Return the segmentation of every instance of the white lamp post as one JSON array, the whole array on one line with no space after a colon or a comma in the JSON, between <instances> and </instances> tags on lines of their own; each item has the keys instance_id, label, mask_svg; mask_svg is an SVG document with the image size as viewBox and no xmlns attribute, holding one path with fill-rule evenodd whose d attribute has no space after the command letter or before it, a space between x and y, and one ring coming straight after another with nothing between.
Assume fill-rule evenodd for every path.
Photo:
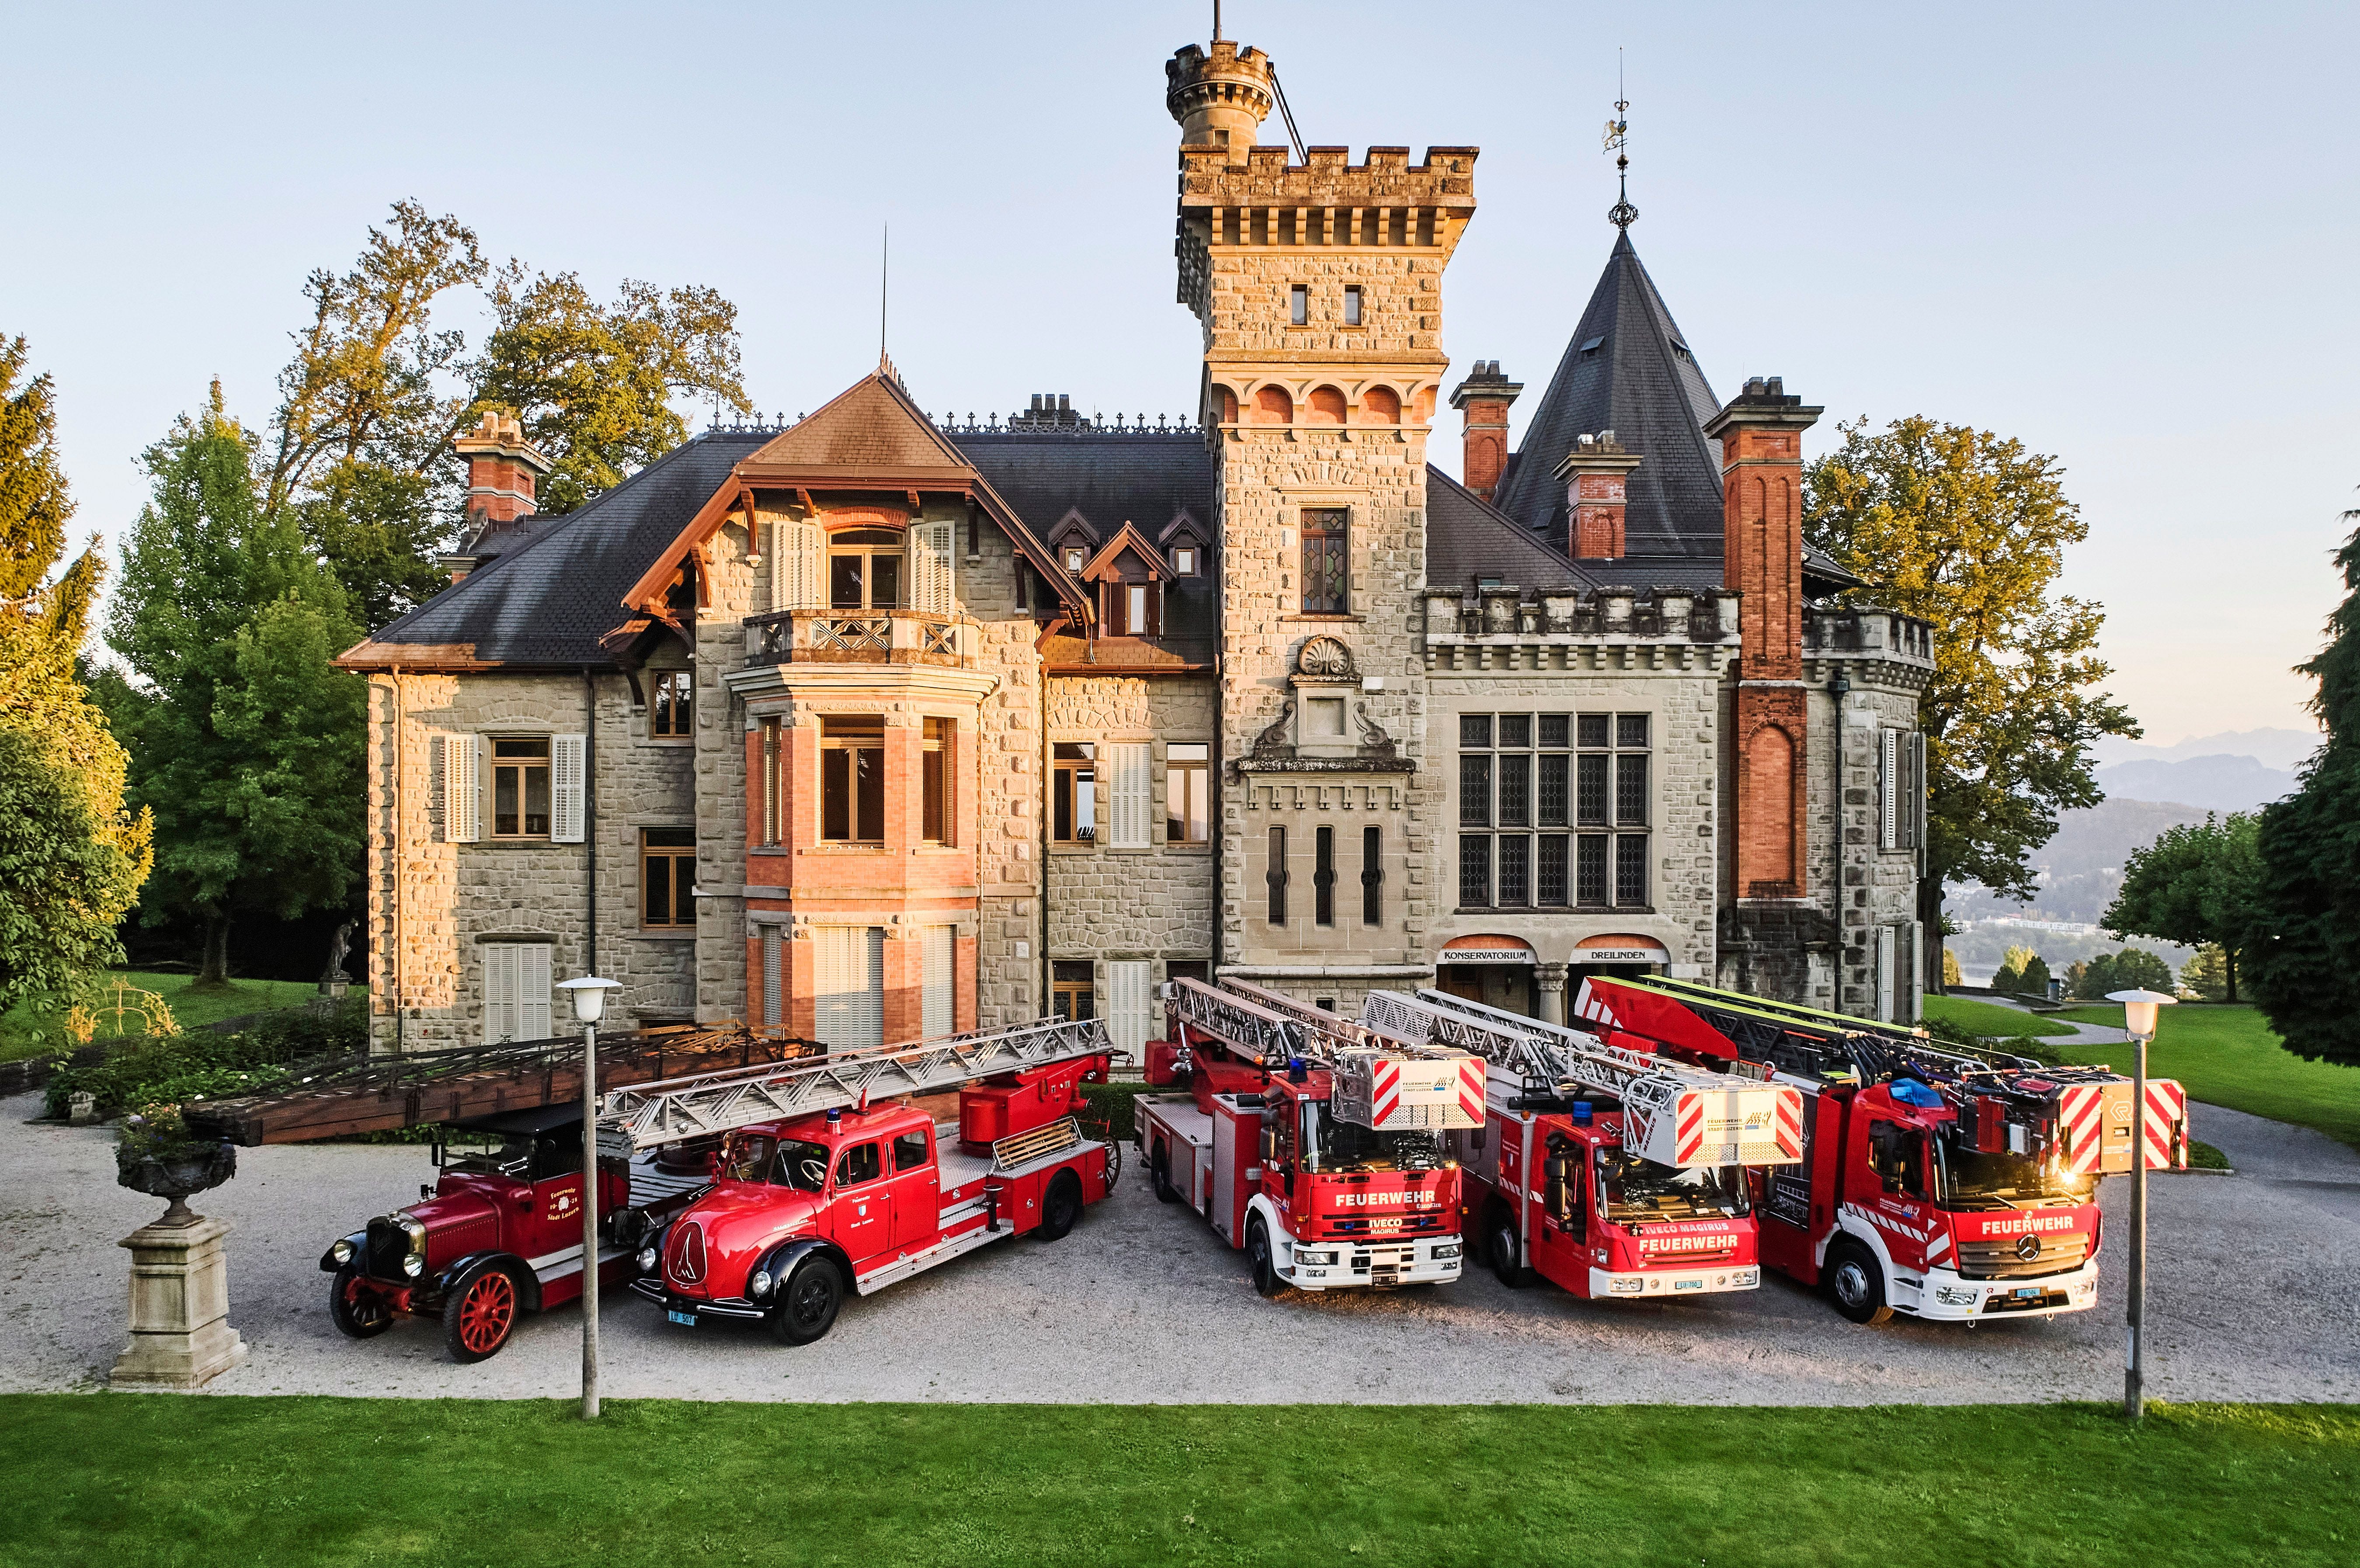
<instances>
[{"instance_id":1,"label":"white lamp post","mask_svg":"<svg viewBox=\"0 0 2360 1568\"><path fill-rule=\"evenodd\" d=\"M2126 1030L2137 1046L2132 1116L2134 1123L2134 1181L2127 1325L2125 1405L2126 1416L2135 1422L2143 1416L2144 1348L2143 1326L2146 1289L2147 1138L2146 1094L2148 1045L2157 1034L2159 1006L2176 1004L2177 997L2142 988L2111 993L2107 999L2125 1005Z\"/></svg>"},{"instance_id":2,"label":"white lamp post","mask_svg":"<svg viewBox=\"0 0 2360 1568\"><path fill-rule=\"evenodd\" d=\"M584 1026L585 1051L582 1081L584 1202L582 1315L583 1320L582 1408L584 1419L595 1419L601 1413L598 1377L598 1233L597 1099L595 1082L596 1026L603 1015L607 992L620 986L620 982L597 976L585 976L561 983L557 988L568 992L576 1019Z\"/></svg>"}]
</instances>

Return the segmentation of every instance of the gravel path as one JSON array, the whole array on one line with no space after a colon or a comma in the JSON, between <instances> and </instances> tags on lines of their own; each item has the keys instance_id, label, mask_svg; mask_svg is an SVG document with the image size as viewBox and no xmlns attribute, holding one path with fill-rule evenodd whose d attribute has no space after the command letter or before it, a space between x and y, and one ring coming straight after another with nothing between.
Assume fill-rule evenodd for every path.
<instances>
[{"instance_id":1,"label":"gravel path","mask_svg":"<svg viewBox=\"0 0 2360 1568\"><path fill-rule=\"evenodd\" d=\"M1092 1209L1065 1241L1000 1243L847 1309L828 1340L799 1351L778 1348L758 1329L671 1327L635 1297L611 1297L606 1316L606 1391L611 1398L1213 1402L1656 1401L1760 1404L1934 1403L2119 1398L2121 1338L2120 1243L2110 1244L2100 1309L2044 1323L1853 1327L1816 1298L1774 1277L1755 1293L1659 1306L1580 1302L1546 1285L1510 1292L1483 1270L1430 1292L1259 1300L1242 1265L1193 1214L1153 1201L1132 1160L1117 1197ZM2198 1111L2198 1135L2227 1150L2241 1175L2159 1178L2152 1185L2151 1389L2170 1399L2360 1400L2360 1156L2317 1134L2208 1106ZM570 1308L527 1321L508 1350L473 1367L448 1363L436 1329L410 1323L366 1344L343 1341L328 1323L317 1257L328 1240L400 1201L431 1174L422 1148L327 1147L241 1149L241 1177L197 1203L232 1222L232 1321L251 1346L250 1363L214 1383L216 1392L560 1398L578 1391L578 1318ZM96 1388L123 1344L126 1258L114 1241L154 1216L157 1203L113 1184L111 1131L23 1126L37 1100L0 1102L0 1390ZM2105 1182L2110 1225L2119 1227L2129 1187Z\"/></svg>"},{"instance_id":2,"label":"gravel path","mask_svg":"<svg viewBox=\"0 0 2360 1568\"><path fill-rule=\"evenodd\" d=\"M2049 1023L2066 1026L2075 1031L2070 1035L2046 1037L2056 1040L2069 1040L2076 1043L2100 1045L2127 1045L2131 1043L2127 1032L2122 1029L2080 1021L2051 1013L2036 1013L2029 1006L1995 995L1973 998L2038 1018Z\"/></svg>"}]
</instances>

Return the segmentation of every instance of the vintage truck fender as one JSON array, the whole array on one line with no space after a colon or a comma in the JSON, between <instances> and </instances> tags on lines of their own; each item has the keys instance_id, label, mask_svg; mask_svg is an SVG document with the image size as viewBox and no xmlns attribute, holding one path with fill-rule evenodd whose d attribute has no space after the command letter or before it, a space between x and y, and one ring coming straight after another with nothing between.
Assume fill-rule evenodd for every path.
<instances>
[{"instance_id":1,"label":"vintage truck fender","mask_svg":"<svg viewBox=\"0 0 2360 1568\"><path fill-rule=\"evenodd\" d=\"M339 1239L342 1244L348 1245L354 1256L358 1256L364 1247L366 1236L366 1228L352 1233ZM332 1243L320 1258L319 1267L322 1271L333 1273L344 1265L337 1260L334 1252L335 1243Z\"/></svg>"},{"instance_id":2,"label":"vintage truck fender","mask_svg":"<svg viewBox=\"0 0 2360 1568\"><path fill-rule=\"evenodd\" d=\"M519 1304L524 1311L538 1312L541 1306L541 1283L530 1266L522 1258L511 1253L496 1250L484 1250L464 1256L448 1266L436 1276L433 1288L437 1296L448 1296L469 1272L488 1262L504 1264L519 1287Z\"/></svg>"},{"instance_id":3,"label":"vintage truck fender","mask_svg":"<svg viewBox=\"0 0 2360 1568\"><path fill-rule=\"evenodd\" d=\"M815 1252L823 1255L835 1264L841 1274L847 1292L858 1291L850 1258L834 1243L823 1237L797 1236L772 1245L762 1254L748 1276L743 1293L746 1300L767 1305L798 1262ZM757 1295L752 1284L755 1276L767 1273L773 1282L770 1290Z\"/></svg>"}]
</instances>

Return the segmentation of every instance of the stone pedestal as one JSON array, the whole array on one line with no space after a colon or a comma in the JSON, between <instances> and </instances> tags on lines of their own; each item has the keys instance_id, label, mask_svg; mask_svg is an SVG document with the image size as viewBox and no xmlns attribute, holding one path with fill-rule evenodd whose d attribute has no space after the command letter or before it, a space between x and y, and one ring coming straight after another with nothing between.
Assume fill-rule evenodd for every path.
<instances>
[{"instance_id":1,"label":"stone pedestal","mask_svg":"<svg viewBox=\"0 0 2360 1568\"><path fill-rule=\"evenodd\" d=\"M237 1332L227 1323L226 1259L222 1239L234 1228L225 1221L202 1217L191 1225L148 1225L117 1243L132 1252L130 1291L130 1342L115 1365L109 1382L117 1389L193 1389L246 1360L247 1350Z\"/></svg>"}]
</instances>

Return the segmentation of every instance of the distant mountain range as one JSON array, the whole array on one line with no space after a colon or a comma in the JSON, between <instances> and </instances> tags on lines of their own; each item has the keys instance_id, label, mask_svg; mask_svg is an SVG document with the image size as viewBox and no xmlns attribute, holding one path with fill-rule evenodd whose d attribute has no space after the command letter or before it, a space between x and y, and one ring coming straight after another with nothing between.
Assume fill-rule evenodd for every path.
<instances>
[{"instance_id":1,"label":"distant mountain range","mask_svg":"<svg viewBox=\"0 0 2360 1568\"><path fill-rule=\"evenodd\" d=\"M2244 757L2253 758L2266 768L2292 772L2320 746L2322 736L2315 730L2266 728L2192 738L2167 747L2113 737L2102 737L2092 746L2092 753L2102 766L2140 761L2173 762L2212 757Z\"/></svg>"},{"instance_id":2,"label":"distant mountain range","mask_svg":"<svg viewBox=\"0 0 2360 1568\"><path fill-rule=\"evenodd\" d=\"M2206 755L2174 760L2129 760L2098 768L2094 778L2110 800L2181 804L2223 812L2252 810L2293 791L2298 782L2293 771L2268 767L2254 756Z\"/></svg>"}]
</instances>

